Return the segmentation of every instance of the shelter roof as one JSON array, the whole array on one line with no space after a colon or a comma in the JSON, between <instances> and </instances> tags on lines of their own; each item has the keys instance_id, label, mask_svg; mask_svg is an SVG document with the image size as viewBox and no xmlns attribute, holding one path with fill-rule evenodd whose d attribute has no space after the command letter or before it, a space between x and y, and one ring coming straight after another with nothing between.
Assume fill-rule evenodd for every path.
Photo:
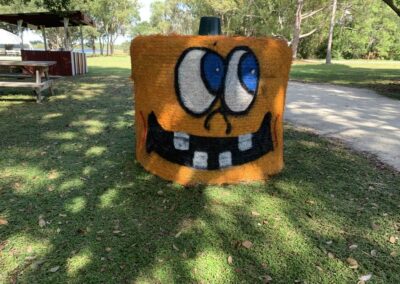
<instances>
[{"instance_id":1,"label":"shelter roof","mask_svg":"<svg viewBox=\"0 0 400 284\"><path fill-rule=\"evenodd\" d=\"M41 12L29 13L7 14L0 14L0 21L16 25L18 24L18 20L22 20L24 28L29 26L27 25L33 25L37 27L44 26L47 28L54 27L64 27L64 18L69 18L69 26L73 26L86 25L95 26L94 22L88 15L83 12L79 11L62 11L60 12Z\"/></svg>"}]
</instances>

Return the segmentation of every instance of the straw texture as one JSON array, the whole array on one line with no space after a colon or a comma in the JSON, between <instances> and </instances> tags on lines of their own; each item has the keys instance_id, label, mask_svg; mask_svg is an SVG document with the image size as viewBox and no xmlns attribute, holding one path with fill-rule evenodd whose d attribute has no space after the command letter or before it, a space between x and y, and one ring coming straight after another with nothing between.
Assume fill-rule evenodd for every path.
<instances>
[{"instance_id":1,"label":"straw texture","mask_svg":"<svg viewBox=\"0 0 400 284\"><path fill-rule=\"evenodd\" d=\"M145 169L158 176L182 184L217 184L264 180L270 175L280 172L284 165L283 158L283 116L286 90L291 63L291 51L285 42L270 38L229 37L221 36L156 36L136 37L131 44L132 78L134 82L136 143L136 157Z\"/></svg>"}]
</instances>

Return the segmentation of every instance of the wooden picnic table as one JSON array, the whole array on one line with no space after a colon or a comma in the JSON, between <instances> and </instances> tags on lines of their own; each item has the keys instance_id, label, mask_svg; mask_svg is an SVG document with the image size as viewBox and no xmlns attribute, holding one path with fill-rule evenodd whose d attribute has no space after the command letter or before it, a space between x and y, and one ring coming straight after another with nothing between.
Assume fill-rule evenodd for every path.
<instances>
[{"instance_id":1,"label":"wooden picnic table","mask_svg":"<svg viewBox=\"0 0 400 284\"><path fill-rule=\"evenodd\" d=\"M39 103L43 101L42 91L48 89L50 90L51 95L53 95L53 80L49 76L49 67L57 63L54 61L22 61L0 60L0 66L7 66L11 68L14 67L19 67L24 70L29 70L33 74L9 73L3 74L5 73L0 74L0 77L10 78L10 80L4 81L0 81L0 87L14 88L29 88L33 89L37 97L37 102ZM19 79L29 78L33 78L35 82L30 82L16 81L17 77ZM42 75L44 75L45 80L42 80Z\"/></svg>"}]
</instances>

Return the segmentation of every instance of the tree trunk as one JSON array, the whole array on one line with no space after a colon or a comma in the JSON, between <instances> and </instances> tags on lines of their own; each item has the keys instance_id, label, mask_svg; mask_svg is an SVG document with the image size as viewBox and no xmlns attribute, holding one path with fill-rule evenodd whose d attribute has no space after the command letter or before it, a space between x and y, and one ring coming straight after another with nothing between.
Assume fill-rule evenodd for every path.
<instances>
[{"instance_id":1,"label":"tree trunk","mask_svg":"<svg viewBox=\"0 0 400 284\"><path fill-rule=\"evenodd\" d=\"M100 54L103 55L104 55L104 48L102 40L102 35L99 36L99 40Z\"/></svg>"},{"instance_id":2,"label":"tree trunk","mask_svg":"<svg viewBox=\"0 0 400 284\"><path fill-rule=\"evenodd\" d=\"M335 23L335 17L337 6L337 0L333 0L332 11L330 25L329 31L328 42L326 58L326 64L331 64L331 57L332 57L331 53L332 49L333 35Z\"/></svg>"},{"instance_id":3,"label":"tree trunk","mask_svg":"<svg viewBox=\"0 0 400 284\"><path fill-rule=\"evenodd\" d=\"M96 41L97 40L93 39L92 48L93 55L97 54L96 53L96 47L95 43Z\"/></svg>"},{"instance_id":4,"label":"tree trunk","mask_svg":"<svg viewBox=\"0 0 400 284\"><path fill-rule=\"evenodd\" d=\"M384 2L397 14L400 18L400 6L397 5L397 7L393 0L383 0L383 2Z\"/></svg>"},{"instance_id":5,"label":"tree trunk","mask_svg":"<svg viewBox=\"0 0 400 284\"><path fill-rule=\"evenodd\" d=\"M297 57L297 51L300 38L301 30L302 12L303 4L303 0L297 0L297 5L295 19L293 34L293 37L291 42L292 54L293 59L296 59Z\"/></svg>"},{"instance_id":6,"label":"tree trunk","mask_svg":"<svg viewBox=\"0 0 400 284\"><path fill-rule=\"evenodd\" d=\"M114 53L114 47L113 36L111 33L110 38L110 54L113 55Z\"/></svg>"},{"instance_id":7,"label":"tree trunk","mask_svg":"<svg viewBox=\"0 0 400 284\"><path fill-rule=\"evenodd\" d=\"M106 56L109 56L109 35L107 34L105 39L106 49Z\"/></svg>"}]
</instances>

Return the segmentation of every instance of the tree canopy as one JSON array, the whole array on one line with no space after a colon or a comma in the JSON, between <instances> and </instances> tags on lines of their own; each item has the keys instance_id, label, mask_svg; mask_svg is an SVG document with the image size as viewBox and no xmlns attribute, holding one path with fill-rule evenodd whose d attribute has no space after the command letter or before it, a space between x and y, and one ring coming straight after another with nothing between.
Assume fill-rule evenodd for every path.
<instances>
[{"instance_id":1,"label":"tree canopy","mask_svg":"<svg viewBox=\"0 0 400 284\"><path fill-rule=\"evenodd\" d=\"M96 21L96 28L90 27L85 27L84 33L87 40L94 49L95 41L98 40L101 49L101 53L112 54L116 38L120 35L124 35L132 25L134 25L139 19L139 5L137 0L115 0L111 1L105 0L0 0L0 11L3 13L46 11L59 12L64 11L81 10L86 12ZM50 46L54 48L61 47L63 40L64 32L57 29L48 29L47 34ZM72 28L69 35L72 39L77 38L79 34L77 29ZM1 27L5 28L16 33L16 28L8 25L3 24Z\"/></svg>"},{"instance_id":2,"label":"tree canopy","mask_svg":"<svg viewBox=\"0 0 400 284\"><path fill-rule=\"evenodd\" d=\"M324 58L327 50L330 27L333 27L332 45L331 52L333 58L367 58L400 59L400 0L338 0L335 16L331 18L332 0L208 0L154 0L151 5L151 17L147 22L140 21L139 10L140 6L138 0L0 0L0 8L1 12L56 11L72 10L79 9L87 12L96 20L97 28L85 28L85 35L88 42L95 48L95 42L99 42L101 50L107 53L112 53L116 37L128 33L132 36L158 33L163 34L177 33L182 34L197 34L200 16L217 16L221 18L223 33L227 35L266 36L273 36L286 39L292 46L298 58L306 58L313 57ZM16 28L7 27L10 31Z\"/></svg>"},{"instance_id":3,"label":"tree canopy","mask_svg":"<svg viewBox=\"0 0 400 284\"><path fill-rule=\"evenodd\" d=\"M294 27L298 0L222 0L218 1L210 0L156 0L151 7L152 15L149 22L141 23L132 29L132 34L167 33L196 34L200 17L207 15L222 17L223 34L230 35L260 36L267 35L280 37L292 42L294 35ZM367 58L400 59L400 18L387 6L386 1L368 0L338 0L334 25L332 53L333 58ZM298 57L305 58L312 57L325 58L329 32L332 0L302 0L302 12L301 31L298 48ZM399 0L392 0L399 6Z\"/></svg>"}]
</instances>

